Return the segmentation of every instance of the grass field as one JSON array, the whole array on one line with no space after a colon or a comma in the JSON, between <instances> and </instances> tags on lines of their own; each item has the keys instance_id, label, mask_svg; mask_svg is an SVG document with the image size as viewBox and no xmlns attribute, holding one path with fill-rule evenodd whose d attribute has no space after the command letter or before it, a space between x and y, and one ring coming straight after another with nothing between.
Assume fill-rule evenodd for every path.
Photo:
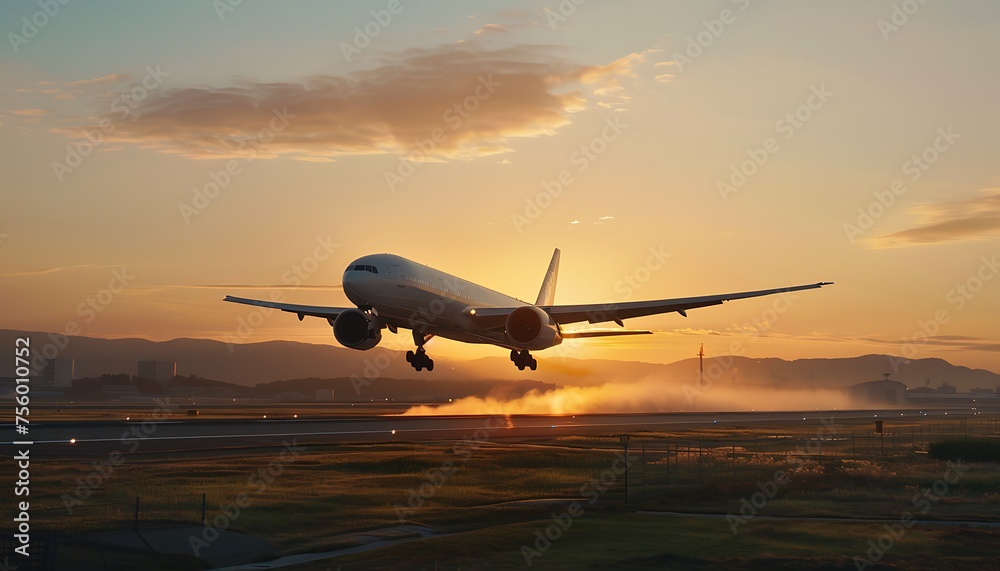
<instances>
[{"instance_id":1,"label":"grass field","mask_svg":"<svg viewBox=\"0 0 1000 571\"><path fill-rule=\"evenodd\" d=\"M856 425L825 434L820 425L807 423L748 429L716 428L669 432L633 432L630 444L627 505L620 443L615 435L512 441L320 445L281 458L274 448L130 456L69 514L62 499L95 472L88 459L44 459L32 473L33 529L78 533L131 526L136 495L140 497L140 526L151 527L170 522L199 522L202 494L206 495L209 524L244 494L244 505L227 527L266 539L282 554L328 551L358 545L358 535L398 527L404 523L433 529L441 535L290 569L425 568L429 569L524 568L617 568L850 569L886 531L884 522L775 520L770 517L823 517L898 522L909 512L920 520L984 521L1000 523L1000 467L995 463L964 463L960 470L924 453L928 442L945 437L898 426L890 446ZM890 537L891 545L871 569L999 568L1000 527L968 527L917 523ZM142 564L151 569L202 569L206 564L192 557L152 558ZM141 553L102 553L105 568L135 568ZM71 544L60 550L60 559L87 560L87 546ZM984 422L969 438L994 438L991 424ZM717 515L707 518L646 514L662 511Z\"/></svg>"}]
</instances>

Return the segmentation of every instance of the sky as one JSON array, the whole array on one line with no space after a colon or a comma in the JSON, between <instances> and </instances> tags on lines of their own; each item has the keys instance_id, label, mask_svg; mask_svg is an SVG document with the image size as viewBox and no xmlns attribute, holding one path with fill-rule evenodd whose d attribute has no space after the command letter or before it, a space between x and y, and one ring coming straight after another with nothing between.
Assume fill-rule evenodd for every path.
<instances>
[{"instance_id":1,"label":"sky","mask_svg":"<svg viewBox=\"0 0 1000 571\"><path fill-rule=\"evenodd\" d=\"M568 342L550 354L666 363L695 355L703 342L707 354L794 358L886 353L910 358L939 357L963 365L1000 371L1000 241L1000 182L996 165L1000 91L1000 5L993 2L850 1L823 3L754 0L611 2L229 2L209 2L73 2L55 7L33 2L4 2L0 14L6 45L0 51L0 141L4 180L0 201L0 328L163 340L187 337L253 342L280 339L334 344L329 324L220 302L225 294L338 306L348 303L338 285L347 263L368 253L393 252L523 299L534 299L553 248L563 251L556 303L590 303L692 296L828 281L837 285L784 298L762 298L626 322L657 335ZM504 354L502 349L435 340L431 353L461 359ZM382 341L392 349L409 344L405 334Z\"/></svg>"}]
</instances>

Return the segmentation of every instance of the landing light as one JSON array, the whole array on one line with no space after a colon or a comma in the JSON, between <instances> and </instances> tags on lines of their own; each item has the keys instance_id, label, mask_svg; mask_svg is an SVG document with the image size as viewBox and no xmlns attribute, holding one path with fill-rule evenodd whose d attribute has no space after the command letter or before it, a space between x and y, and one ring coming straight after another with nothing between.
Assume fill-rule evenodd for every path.
<instances>
[{"instance_id":1,"label":"landing light","mask_svg":"<svg viewBox=\"0 0 1000 571\"><path fill-rule=\"evenodd\" d=\"M396 430L394 428L391 432L392 435L395 435L396 434Z\"/></svg>"},{"instance_id":2,"label":"landing light","mask_svg":"<svg viewBox=\"0 0 1000 571\"><path fill-rule=\"evenodd\" d=\"M475 309L471 309L469 313L474 316L475 314L476 316L476 311Z\"/></svg>"},{"instance_id":3,"label":"landing light","mask_svg":"<svg viewBox=\"0 0 1000 571\"><path fill-rule=\"evenodd\" d=\"M75 438L71 438L70 440L70 444L74 444L76 443L76 439Z\"/></svg>"}]
</instances>

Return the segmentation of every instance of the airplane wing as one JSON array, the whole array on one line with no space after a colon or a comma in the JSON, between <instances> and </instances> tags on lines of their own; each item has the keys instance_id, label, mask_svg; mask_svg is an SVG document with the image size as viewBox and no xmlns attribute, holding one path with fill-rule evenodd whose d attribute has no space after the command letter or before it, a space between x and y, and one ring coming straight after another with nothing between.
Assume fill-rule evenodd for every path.
<instances>
[{"instance_id":1,"label":"airplane wing","mask_svg":"<svg viewBox=\"0 0 1000 571\"><path fill-rule=\"evenodd\" d=\"M633 335L639 335L652 334L652 331L646 330L583 330L579 331L561 332L561 336L565 339L582 338L588 338L612 336Z\"/></svg>"},{"instance_id":2,"label":"airplane wing","mask_svg":"<svg viewBox=\"0 0 1000 571\"><path fill-rule=\"evenodd\" d=\"M305 316L322 317L320 318L334 319L345 310L355 308L343 308L320 306L312 306L256 300L236 297L227 295L224 299L224 301L280 310L285 312L296 313L300 322Z\"/></svg>"},{"instance_id":3,"label":"airplane wing","mask_svg":"<svg viewBox=\"0 0 1000 571\"><path fill-rule=\"evenodd\" d=\"M539 306L561 325L580 322L598 323L612 321L623 327L622 320L632 318L672 312L677 312L685 316L688 309L719 305L726 301L749 298L819 288L825 285L832 285L832 281L819 283L771 289L694 297L631 302L596 304ZM469 315L484 327L502 327L508 314L516 308L474 308Z\"/></svg>"}]
</instances>

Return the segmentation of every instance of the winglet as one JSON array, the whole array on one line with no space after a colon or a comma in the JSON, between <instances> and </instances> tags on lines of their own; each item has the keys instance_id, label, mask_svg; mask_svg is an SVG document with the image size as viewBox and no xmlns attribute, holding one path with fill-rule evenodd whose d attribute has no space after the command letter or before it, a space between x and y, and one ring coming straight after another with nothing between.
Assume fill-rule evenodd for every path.
<instances>
[{"instance_id":1,"label":"winglet","mask_svg":"<svg viewBox=\"0 0 1000 571\"><path fill-rule=\"evenodd\" d=\"M539 306L548 306L553 304L555 294L561 251L556 247L547 270L535 304Z\"/></svg>"}]
</instances>

